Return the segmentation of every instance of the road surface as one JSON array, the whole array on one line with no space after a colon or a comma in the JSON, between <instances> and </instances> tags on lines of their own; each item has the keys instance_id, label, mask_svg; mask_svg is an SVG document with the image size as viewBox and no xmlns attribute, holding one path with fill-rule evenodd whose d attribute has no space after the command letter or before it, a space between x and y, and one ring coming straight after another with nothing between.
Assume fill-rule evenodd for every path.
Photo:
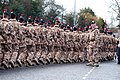
<instances>
[{"instance_id":1,"label":"road surface","mask_svg":"<svg viewBox=\"0 0 120 80\"><path fill-rule=\"evenodd\" d=\"M0 80L120 80L120 65L118 65L116 61L113 61L109 62L105 62L101 63L99 67L91 67L87 66L83 63L79 63L65 64L53 64L42 66L42 65L31 67L18 68L14 69L4 70L0 70Z\"/></svg>"}]
</instances>

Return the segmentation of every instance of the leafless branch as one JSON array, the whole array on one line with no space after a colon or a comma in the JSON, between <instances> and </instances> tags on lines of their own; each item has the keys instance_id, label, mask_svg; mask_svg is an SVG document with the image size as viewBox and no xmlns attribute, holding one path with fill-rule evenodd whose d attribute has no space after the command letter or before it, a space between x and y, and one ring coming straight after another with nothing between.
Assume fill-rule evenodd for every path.
<instances>
[{"instance_id":1,"label":"leafless branch","mask_svg":"<svg viewBox=\"0 0 120 80\"><path fill-rule=\"evenodd\" d=\"M112 7L113 11L115 11L119 16L119 13L113 8Z\"/></svg>"}]
</instances>

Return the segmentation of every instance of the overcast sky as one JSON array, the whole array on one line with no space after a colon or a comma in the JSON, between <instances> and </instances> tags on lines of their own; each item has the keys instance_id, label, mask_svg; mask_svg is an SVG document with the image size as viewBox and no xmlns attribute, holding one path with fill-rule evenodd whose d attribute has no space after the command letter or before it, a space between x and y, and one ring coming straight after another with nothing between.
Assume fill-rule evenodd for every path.
<instances>
[{"instance_id":1,"label":"overcast sky","mask_svg":"<svg viewBox=\"0 0 120 80\"><path fill-rule=\"evenodd\" d=\"M111 6L112 2L111 1L113 0L76 0L76 10L77 12L81 11L79 10L86 7L89 7L94 11L96 15L101 17L105 20L106 20L108 24L109 22L110 24L111 20L112 13L111 13L107 11L111 11L113 10L108 7ZM75 0L55 0L57 4L62 5L63 5L63 6L66 10L67 12L74 11L74 2ZM115 18L116 15L115 12L114 14L113 12Z\"/></svg>"}]
</instances>

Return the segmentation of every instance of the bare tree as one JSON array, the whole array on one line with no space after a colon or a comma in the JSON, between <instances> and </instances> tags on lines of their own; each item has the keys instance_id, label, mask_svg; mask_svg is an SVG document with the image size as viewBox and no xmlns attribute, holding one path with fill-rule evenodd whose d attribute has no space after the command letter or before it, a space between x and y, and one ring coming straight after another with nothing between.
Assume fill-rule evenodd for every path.
<instances>
[{"instance_id":1,"label":"bare tree","mask_svg":"<svg viewBox=\"0 0 120 80\"><path fill-rule=\"evenodd\" d=\"M120 5L119 7L120 3L120 0L112 0L113 2L113 3L110 7L116 14L117 12L117 19L120 19Z\"/></svg>"},{"instance_id":2,"label":"bare tree","mask_svg":"<svg viewBox=\"0 0 120 80\"><path fill-rule=\"evenodd\" d=\"M110 7L116 14L117 12L117 20L119 20L118 28L119 27L120 29L120 0L112 0L113 2L111 6Z\"/></svg>"}]
</instances>

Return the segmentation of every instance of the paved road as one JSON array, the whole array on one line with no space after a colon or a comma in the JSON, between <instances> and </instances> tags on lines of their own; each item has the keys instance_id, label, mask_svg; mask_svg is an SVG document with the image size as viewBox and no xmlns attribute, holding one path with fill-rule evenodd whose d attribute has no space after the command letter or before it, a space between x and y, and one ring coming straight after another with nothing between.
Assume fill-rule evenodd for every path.
<instances>
[{"instance_id":1,"label":"paved road","mask_svg":"<svg viewBox=\"0 0 120 80\"><path fill-rule=\"evenodd\" d=\"M0 80L120 80L120 65L118 65L117 66L116 61L111 61L113 62L105 62L100 64L100 67L89 67L82 63L66 64L60 64L54 65L56 64L52 65L53 64L49 65L42 66L40 65L41 66L37 66L26 68L28 67L23 68L19 68L7 70L1 70L0 73Z\"/></svg>"}]
</instances>

